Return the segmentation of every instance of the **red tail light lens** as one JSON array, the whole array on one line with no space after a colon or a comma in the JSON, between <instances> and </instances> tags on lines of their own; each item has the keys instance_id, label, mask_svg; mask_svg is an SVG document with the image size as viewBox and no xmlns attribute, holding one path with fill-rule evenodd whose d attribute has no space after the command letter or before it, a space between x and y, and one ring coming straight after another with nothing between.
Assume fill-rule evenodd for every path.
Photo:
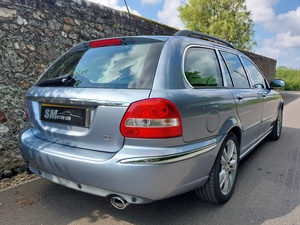
<instances>
[{"instance_id":1,"label":"red tail light lens","mask_svg":"<svg viewBox=\"0 0 300 225\"><path fill-rule=\"evenodd\" d=\"M122 44L122 40L118 38L115 38L111 39L107 39L97 40L89 42L89 46L92 48L102 47L109 46L120 45Z\"/></svg>"},{"instance_id":2,"label":"red tail light lens","mask_svg":"<svg viewBox=\"0 0 300 225\"><path fill-rule=\"evenodd\" d=\"M121 124L121 132L124 137L135 138L166 138L182 136L182 127L180 114L177 108L171 101L164 99L154 98L150 99L138 101L131 104L123 118Z\"/></svg>"}]
</instances>

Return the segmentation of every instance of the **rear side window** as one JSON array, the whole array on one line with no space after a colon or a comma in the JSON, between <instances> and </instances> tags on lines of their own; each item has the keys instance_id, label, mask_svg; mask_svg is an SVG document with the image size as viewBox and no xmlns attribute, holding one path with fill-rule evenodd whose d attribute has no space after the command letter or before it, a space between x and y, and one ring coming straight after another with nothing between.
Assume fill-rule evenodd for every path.
<instances>
[{"instance_id":1,"label":"rear side window","mask_svg":"<svg viewBox=\"0 0 300 225\"><path fill-rule=\"evenodd\" d=\"M43 75L36 85L40 86L60 86L83 87L95 87L118 88L128 88L147 89L152 87L155 72L160 53L162 49L164 42L159 42L155 43L140 44L128 45L123 45L84 49L80 48L68 52L59 58Z\"/></svg>"},{"instance_id":2,"label":"rear side window","mask_svg":"<svg viewBox=\"0 0 300 225\"><path fill-rule=\"evenodd\" d=\"M222 81L219 64L214 50L210 49L200 48L194 47L188 49L185 56L184 70L185 76L187 80L193 87L210 86L222 86Z\"/></svg>"},{"instance_id":3,"label":"rear side window","mask_svg":"<svg viewBox=\"0 0 300 225\"><path fill-rule=\"evenodd\" d=\"M234 54L225 52L221 52L222 55L230 72L234 87L239 88L249 88L249 82L245 71L238 56Z\"/></svg>"}]
</instances>

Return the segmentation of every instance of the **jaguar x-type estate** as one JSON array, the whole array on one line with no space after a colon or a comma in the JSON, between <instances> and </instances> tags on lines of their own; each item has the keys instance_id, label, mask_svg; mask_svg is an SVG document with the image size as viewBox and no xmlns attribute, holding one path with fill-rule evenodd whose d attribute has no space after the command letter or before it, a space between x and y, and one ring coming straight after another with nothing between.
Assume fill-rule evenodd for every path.
<instances>
[{"instance_id":1,"label":"jaguar x-type estate","mask_svg":"<svg viewBox=\"0 0 300 225\"><path fill-rule=\"evenodd\" d=\"M280 94L273 90L284 86L284 81L276 79L268 82L252 61L228 42L215 37L183 29L172 36L141 36L100 39L82 43L72 48L56 60L44 73L28 92L25 98L28 126L20 132L19 145L27 166L27 170L61 185L95 195L111 198L111 203L121 210L129 204L140 204L167 198L194 190L201 199L212 202L221 203L227 202L233 193L239 168L239 161L266 137L276 140L281 136L283 108L284 104Z\"/></svg>"}]
</instances>

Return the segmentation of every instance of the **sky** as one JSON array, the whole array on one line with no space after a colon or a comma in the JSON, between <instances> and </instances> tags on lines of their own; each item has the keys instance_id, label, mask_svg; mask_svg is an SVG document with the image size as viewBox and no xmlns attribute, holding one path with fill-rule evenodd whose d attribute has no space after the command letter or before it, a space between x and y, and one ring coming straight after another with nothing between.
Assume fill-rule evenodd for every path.
<instances>
[{"instance_id":1,"label":"sky","mask_svg":"<svg viewBox=\"0 0 300 225\"><path fill-rule=\"evenodd\" d=\"M255 25L254 29L255 33L255 39L259 45L252 51L255 53L278 60L277 61L277 66L283 66L295 69L300 69L300 0L246 0L246 4L249 11L251 11L253 21ZM166 25L180 29L186 29L179 18L177 8L188 0L126 0L130 13L138 15L142 17L150 19ZM127 11L124 0L89 0L89 1L101 4L118 10Z\"/></svg>"}]
</instances>

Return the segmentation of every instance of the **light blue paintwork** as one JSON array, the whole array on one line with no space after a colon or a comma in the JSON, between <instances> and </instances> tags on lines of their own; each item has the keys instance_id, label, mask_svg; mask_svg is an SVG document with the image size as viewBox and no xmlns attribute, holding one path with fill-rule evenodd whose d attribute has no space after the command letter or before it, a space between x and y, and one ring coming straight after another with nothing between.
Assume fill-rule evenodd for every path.
<instances>
[{"instance_id":1,"label":"light blue paintwork","mask_svg":"<svg viewBox=\"0 0 300 225\"><path fill-rule=\"evenodd\" d=\"M122 196L127 202L136 204L149 202L174 196L203 186L206 182L220 147L227 133L234 129L240 143L240 158L244 157L252 149L271 131L278 115L278 110L283 107L283 101L278 93L270 89L238 89L226 87L222 88L216 87L194 89L188 83L183 74L184 55L187 48L194 46L239 53L240 52L212 43L192 38L178 37L152 37L165 42L157 67L154 81L151 89L146 90L136 89L113 89L50 87L32 87L27 94L27 103L30 119L29 126L20 132L19 144L23 156L31 171L57 183L75 189L105 197L116 195ZM177 107L181 115L183 131L183 137L164 139L136 139L124 138L120 132L120 123L124 114L131 102L148 98L166 98L173 102ZM90 109L91 118L89 127L77 127L61 124L40 121L41 103L60 105L79 105Z\"/></svg>"}]
</instances>

